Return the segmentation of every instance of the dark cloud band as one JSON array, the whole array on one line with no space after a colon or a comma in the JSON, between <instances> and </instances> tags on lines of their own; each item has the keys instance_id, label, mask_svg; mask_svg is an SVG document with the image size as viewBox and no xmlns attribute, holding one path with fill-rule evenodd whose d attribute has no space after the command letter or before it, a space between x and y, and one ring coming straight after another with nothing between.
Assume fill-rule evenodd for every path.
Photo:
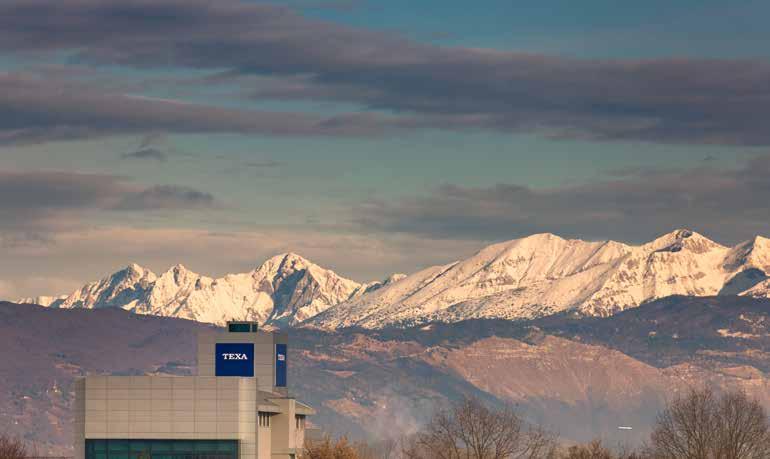
<instances>
[{"instance_id":1,"label":"dark cloud band","mask_svg":"<svg viewBox=\"0 0 770 459\"><path fill-rule=\"evenodd\" d=\"M42 79L26 74L0 74L0 143L30 143L54 140L67 140L121 134L135 134L157 131L184 133L233 133L293 136L367 136L380 134L385 130L396 126L394 120L369 114L356 114L327 117L302 113L238 110L166 100L110 93L57 79Z\"/></svg>"},{"instance_id":2,"label":"dark cloud band","mask_svg":"<svg viewBox=\"0 0 770 459\"><path fill-rule=\"evenodd\" d=\"M762 123L770 114L770 64L760 60L714 60L660 59L641 61L615 60L583 60L490 50L429 45L389 35L306 18L283 7L226 0L211 2L204 0L70 0L11 0L0 3L0 49L7 51L68 51L76 54L76 60L148 68L174 66L212 70L247 85L253 76L278 77L271 83L255 84L245 90L254 98L321 99L356 102L373 111L382 109L402 114L395 119L356 114L325 120L308 115L237 113L209 107L204 113L193 107L184 115L171 108L153 107L144 120L136 103L129 103L113 124L99 119L63 119L52 127L40 122L41 113L16 112L19 135L36 136L39 123L60 137L84 135L90 130L126 130L133 126L157 123L161 129L242 132L281 135L368 135L386 128L480 128L511 132L538 130L556 138L751 145L770 145L770 133Z\"/></svg>"}]
</instances>

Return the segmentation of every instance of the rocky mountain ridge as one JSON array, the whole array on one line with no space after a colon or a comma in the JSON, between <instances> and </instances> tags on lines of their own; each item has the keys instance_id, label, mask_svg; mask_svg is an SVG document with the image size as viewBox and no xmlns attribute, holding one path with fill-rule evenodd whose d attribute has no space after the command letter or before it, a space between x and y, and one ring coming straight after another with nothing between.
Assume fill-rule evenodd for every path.
<instances>
[{"instance_id":1,"label":"rocky mountain ridge","mask_svg":"<svg viewBox=\"0 0 770 459\"><path fill-rule=\"evenodd\" d=\"M315 315L331 306L378 287L381 283L362 284L342 277L331 271L320 267L293 253L286 253L270 258L253 271L237 274L231 274L215 279L192 272L179 263L159 276L135 263L101 280L93 282L66 296L26 298L19 302L39 304L53 308L74 308L97 309L115 307L137 313L182 318L221 325L230 320L250 320L273 326L293 325Z\"/></svg>"},{"instance_id":2,"label":"rocky mountain ridge","mask_svg":"<svg viewBox=\"0 0 770 459\"><path fill-rule=\"evenodd\" d=\"M589 316L608 316L648 301L673 295L704 296L725 294L767 297L770 266L770 239L758 237L730 249L689 230L681 229L662 236L649 243L636 246L611 241L595 242L561 238L552 234L541 234L488 246L468 259L442 266L431 267L369 294L346 301L311 319L309 325L332 329L353 326L368 328L411 325L430 322L452 322L476 318L530 319L567 311Z\"/></svg>"},{"instance_id":3,"label":"rocky mountain ridge","mask_svg":"<svg viewBox=\"0 0 770 459\"><path fill-rule=\"evenodd\" d=\"M234 319L255 320L269 326L299 325L329 329L349 327L377 328L414 325L431 322L453 322L476 318L531 319L568 311L587 316L608 316L651 300L671 296L745 295L760 299L770 297L770 240L760 236L732 247L726 247L690 230L678 229L642 245L630 245L613 241L594 242L564 238L547 233L490 245L469 258L445 265L430 267L410 275L394 275L382 282L360 283L347 279L292 253L275 256L253 271L214 279L194 273L178 265L159 276L135 264L100 281L91 283L65 297L26 298L20 301L62 308L91 308L118 307L138 313L178 317L219 324Z\"/></svg>"}]
</instances>

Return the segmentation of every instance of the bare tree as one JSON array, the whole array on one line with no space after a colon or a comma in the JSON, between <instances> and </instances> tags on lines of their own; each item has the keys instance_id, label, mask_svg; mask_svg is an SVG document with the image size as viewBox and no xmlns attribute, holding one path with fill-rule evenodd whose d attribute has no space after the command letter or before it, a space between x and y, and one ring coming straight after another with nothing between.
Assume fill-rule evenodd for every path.
<instances>
[{"instance_id":1,"label":"bare tree","mask_svg":"<svg viewBox=\"0 0 770 459\"><path fill-rule=\"evenodd\" d=\"M585 445L575 445L568 448L566 454L562 456L565 459L615 459L615 457L610 450L603 446L602 442L599 440L595 440Z\"/></svg>"},{"instance_id":2,"label":"bare tree","mask_svg":"<svg viewBox=\"0 0 770 459\"><path fill-rule=\"evenodd\" d=\"M431 421L403 450L403 455L409 459L507 459L512 458L533 459L547 457L555 451L555 440L542 429L526 429L523 422L510 407L492 409L475 399L467 398L447 410L438 412Z\"/></svg>"},{"instance_id":3,"label":"bare tree","mask_svg":"<svg viewBox=\"0 0 770 459\"><path fill-rule=\"evenodd\" d=\"M354 446L349 443L346 437L342 437L333 442L330 437L326 436L321 441L312 441L306 442L303 457L310 459L359 459L359 455Z\"/></svg>"},{"instance_id":4,"label":"bare tree","mask_svg":"<svg viewBox=\"0 0 770 459\"><path fill-rule=\"evenodd\" d=\"M393 459L397 457L396 452L397 443L394 439L383 442L370 443L362 442L350 442L345 435L333 441L328 435L320 440L306 442L302 457L308 459Z\"/></svg>"},{"instance_id":5,"label":"bare tree","mask_svg":"<svg viewBox=\"0 0 770 459\"><path fill-rule=\"evenodd\" d=\"M22 459L26 457L26 448L20 440L4 435L0 435L0 459Z\"/></svg>"},{"instance_id":6,"label":"bare tree","mask_svg":"<svg viewBox=\"0 0 770 459\"><path fill-rule=\"evenodd\" d=\"M601 440L595 439L589 443L571 446L559 456L562 459L643 459L647 458L651 459L653 457L643 451L637 452L627 450L625 447L619 447L617 453L604 445Z\"/></svg>"},{"instance_id":7,"label":"bare tree","mask_svg":"<svg viewBox=\"0 0 770 459\"><path fill-rule=\"evenodd\" d=\"M767 459L770 455L770 429L766 412L758 401L750 399L745 393L738 391L728 392L720 396L716 395L710 387L698 390L692 390L688 395L674 399L659 416L651 438L652 453L659 459Z\"/></svg>"}]
</instances>

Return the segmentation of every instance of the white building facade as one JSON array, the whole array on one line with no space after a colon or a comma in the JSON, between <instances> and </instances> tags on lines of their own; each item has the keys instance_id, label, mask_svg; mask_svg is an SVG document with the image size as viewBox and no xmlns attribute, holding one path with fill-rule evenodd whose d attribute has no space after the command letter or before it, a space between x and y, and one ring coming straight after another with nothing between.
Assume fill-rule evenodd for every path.
<instances>
[{"instance_id":1,"label":"white building facade","mask_svg":"<svg viewBox=\"0 0 770 459\"><path fill-rule=\"evenodd\" d=\"M289 459L300 455L304 442L306 417L315 413L313 409L289 396L287 384L287 335L259 332L255 323L238 322L229 324L226 331L212 329L199 334L197 344L198 376L89 376L76 382L75 431L75 459Z\"/></svg>"}]
</instances>

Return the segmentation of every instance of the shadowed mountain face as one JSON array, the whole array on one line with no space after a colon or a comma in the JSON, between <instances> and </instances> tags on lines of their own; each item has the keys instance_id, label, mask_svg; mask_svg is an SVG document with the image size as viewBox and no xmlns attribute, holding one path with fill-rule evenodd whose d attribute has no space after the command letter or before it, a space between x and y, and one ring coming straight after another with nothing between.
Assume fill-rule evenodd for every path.
<instances>
[{"instance_id":1,"label":"shadowed mountain face","mask_svg":"<svg viewBox=\"0 0 770 459\"><path fill-rule=\"evenodd\" d=\"M743 389L770 407L770 300L721 296L705 298L669 297L610 317L577 319L565 314L532 321L476 320L450 324L435 323L417 328L372 330L348 329L331 332L303 329L290 330L290 385L295 394L319 409L314 422L327 431L357 435L387 436L415 430L435 409L468 393L494 403L514 403L527 419L544 424L568 438L583 440L599 435L612 442L642 439L665 400L692 386L705 383ZM9 431L35 443L40 455L68 453L71 440L70 410L72 378L86 374L186 374L194 372L195 332L211 326L181 319L136 315L110 308L95 311L55 309L0 302L0 431ZM633 432L617 431L618 425L632 425Z\"/></svg>"}]
</instances>

